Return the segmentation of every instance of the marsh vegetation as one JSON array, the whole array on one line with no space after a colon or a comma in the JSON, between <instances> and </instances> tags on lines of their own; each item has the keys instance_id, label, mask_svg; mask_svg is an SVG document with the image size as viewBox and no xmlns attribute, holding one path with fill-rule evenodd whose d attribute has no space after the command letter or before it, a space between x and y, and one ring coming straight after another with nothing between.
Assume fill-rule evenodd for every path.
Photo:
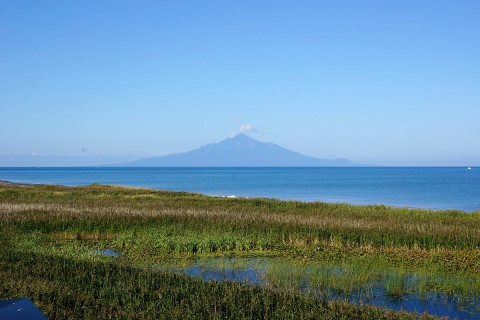
<instances>
[{"instance_id":1,"label":"marsh vegetation","mask_svg":"<svg viewBox=\"0 0 480 320\"><path fill-rule=\"evenodd\" d=\"M196 194L99 185L76 187L17 185L5 184L0 187L0 268L1 298L29 297L51 318L116 318L135 319L174 318L327 318L402 319L414 318L416 314L398 310L402 308L467 318L479 317L480 277L480 212L440 211L386 207L381 205L366 206L257 199L211 197ZM427 307L433 303L449 304L445 312ZM404 299L415 299L427 306L395 303Z\"/></svg>"}]
</instances>

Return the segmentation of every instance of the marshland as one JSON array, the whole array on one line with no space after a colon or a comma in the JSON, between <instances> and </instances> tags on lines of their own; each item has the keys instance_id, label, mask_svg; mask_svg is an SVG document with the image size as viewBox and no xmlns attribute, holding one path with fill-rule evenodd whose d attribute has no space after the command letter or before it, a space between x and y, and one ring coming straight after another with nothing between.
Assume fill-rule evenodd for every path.
<instances>
[{"instance_id":1,"label":"marshland","mask_svg":"<svg viewBox=\"0 0 480 320\"><path fill-rule=\"evenodd\" d=\"M471 320L480 316L480 212L440 211L388 207L381 205L359 206L329 203L217 197L190 193L101 185L70 187L50 185L20 185L4 183L0 187L0 299L28 296L50 319L119 319L196 318L229 319L252 318L331 319L412 319L418 317L427 319L445 316Z\"/></svg>"}]
</instances>

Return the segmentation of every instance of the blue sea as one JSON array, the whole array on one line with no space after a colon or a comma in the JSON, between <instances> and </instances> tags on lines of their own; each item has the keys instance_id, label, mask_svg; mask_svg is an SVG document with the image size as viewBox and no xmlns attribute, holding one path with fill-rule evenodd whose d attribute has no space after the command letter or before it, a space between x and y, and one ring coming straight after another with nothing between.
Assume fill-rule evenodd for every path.
<instances>
[{"instance_id":1,"label":"blue sea","mask_svg":"<svg viewBox=\"0 0 480 320\"><path fill-rule=\"evenodd\" d=\"M219 196L258 197L357 204L384 204L389 206L434 209L453 209L467 211L480 210L480 167L469 170L465 167L373 167L351 168L169 168L58 168L41 167L43 168L0 168L0 180L22 183L51 184L74 186L96 183L152 188L165 190L186 191Z\"/></svg>"}]
</instances>

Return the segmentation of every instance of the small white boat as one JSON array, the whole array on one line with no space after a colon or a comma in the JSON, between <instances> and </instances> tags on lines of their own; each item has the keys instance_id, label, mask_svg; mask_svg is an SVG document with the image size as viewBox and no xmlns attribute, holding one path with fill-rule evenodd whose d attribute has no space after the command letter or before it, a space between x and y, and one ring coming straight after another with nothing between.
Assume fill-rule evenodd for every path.
<instances>
[{"instance_id":1,"label":"small white boat","mask_svg":"<svg viewBox=\"0 0 480 320\"><path fill-rule=\"evenodd\" d=\"M471 167L467 167L467 170L471 170L472 168Z\"/></svg>"}]
</instances>

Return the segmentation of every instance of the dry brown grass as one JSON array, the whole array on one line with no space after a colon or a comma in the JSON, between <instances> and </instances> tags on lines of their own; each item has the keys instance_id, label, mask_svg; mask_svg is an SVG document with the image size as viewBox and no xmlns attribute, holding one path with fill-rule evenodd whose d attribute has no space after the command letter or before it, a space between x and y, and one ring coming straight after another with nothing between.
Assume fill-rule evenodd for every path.
<instances>
[{"instance_id":1,"label":"dry brown grass","mask_svg":"<svg viewBox=\"0 0 480 320\"><path fill-rule=\"evenodd\" d=\"M35 203L21 202L0 202L0 219L19 221L47 221L53 219L81 218L85 219L94 218L132 218L136 217L147 218L165 217L219 219L233 223L268 223L298 226L307 226L311 228L333 228L355 230L367 232L373 230L404 232L410 234L435 234L444 236L455 235L469 235L480 240L480 229L478 221L474 223L439 223L432 219L409 219L409 217L395 216L361 216L338 212L331 214L320 212L299 213L293 210L277 212L273 210L269 212L247 211L237 211L230 208L194 209L183 206L173 207L169 205L163 207L160 202L154 206L145 207L120 203L106 206L100 202L95 205L40 202ZM141 195L136 197L145 198Z\"/></svg>"}]
</instances>

